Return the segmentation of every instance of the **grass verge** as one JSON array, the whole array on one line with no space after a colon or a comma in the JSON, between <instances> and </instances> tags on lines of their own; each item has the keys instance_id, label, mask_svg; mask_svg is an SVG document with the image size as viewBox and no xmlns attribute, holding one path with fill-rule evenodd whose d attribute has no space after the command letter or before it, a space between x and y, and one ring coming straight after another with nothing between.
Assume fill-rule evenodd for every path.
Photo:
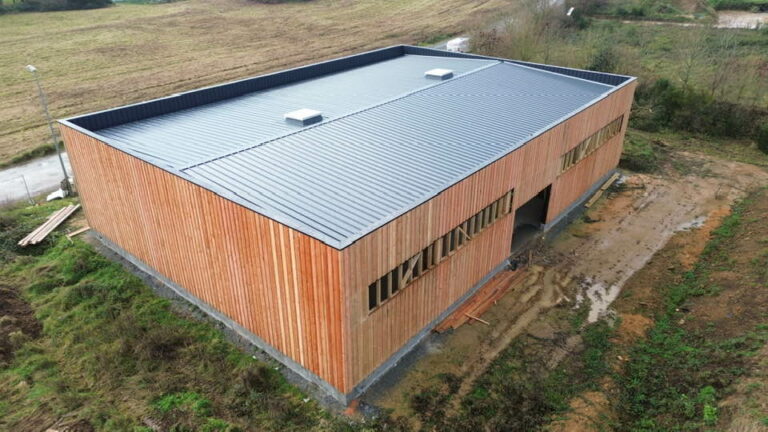
<instances>
[{"instance_id":1,"label":"grass verge","mask_svg":"<svg viewBox=\"0 0 768 432\"><path fill-rule=\"evenodd\" d=\"M768 342L768 315L740 315L726 320L738 320L736 331L727 331L728 324L700 318L690 312L700 297L720 297L722 289L715 275L735 269L734 251L741 246L743 235L760 235L758 225L765 221L743 217L758 199L767 200L768 190L762 189L735 206L732 213L713 234L711 239L694 268L684 274L680 281L666 288L664 305L646 339L639 342L630 351L631 361L626 364L623 374L618 374L619 392L617 410L621 430L640 431L665 431L708 430L718 424L718 402L729 392L736 379L746 373L755 353ZM751 285L750 281L757 280L756 289L766 289L765 282L759 283L761 266L737 267L742 278L738 283ZM732 302L735 293L729 290L729 300L715 298L714 302ZM759 301L755 301L754 308L762 307Z\"/></svg>"},{"instance_id":2,"label":"grass verge","mask_svg":"<svg viewBox=\"0 0 768 432\"><path fill-rule=\"evenodd\" d=\"M468 396L463 401L457 413L446 412L446 404L458 388L459 378L451 375L440 375L435 377L433 385L414 395L411 400L411 408L419 418L423 430L457 431L476 430L500 431L517 430L536 430L552 421L568 409L572 398L582 392L599 388L600 378L608 372L609 368L606 358L614 328L611 324L601 321L584 327L581 332L580 343L571 348L575 354L569 351L563 361L552 371L538 353L531 351L532 346L519 339L512 343L477 381Z\"/></svg>"},{"instance_id":3,"label":"grass verge","mask_svg":"<svg viewBox=\"0 0 768 432\"><path fill-rule=\"evenodd\" d=\"M88 244L80 240L70 241L62 234L55 232L42 244L29 249L17 250L14 242L56 209L69 202L63 201L32 207L11 209L2 213L0 241L4 255L0 267L0 285L20 293L32 307L43 332L18 344L10 362L0 367L0 430L44 430L62 417L84 420L97 430L146 431L151 424L164 430L187 431L283 430L346 429L353 427L329 415L312 402L305 402L302 395L271 367L238 350L213 325L193 319L173 309L170 301L156 297L139 279L99 254ZM16 319L9 315L3 322Z\"/></svg>"},{"instance_id":4,"label":"grass verge","mask_svg":"<svg viewBox=\"0 0 768 432\"><path fill-rule=\"evenodd\" d=\"M55 153L55 147L49 144L44 144L27 151L21 153L4 162L0 162L0 169L24 163L40 157L46 156ZM63 142L59 144L63 146Z\"/></svg>"}]
</instances>

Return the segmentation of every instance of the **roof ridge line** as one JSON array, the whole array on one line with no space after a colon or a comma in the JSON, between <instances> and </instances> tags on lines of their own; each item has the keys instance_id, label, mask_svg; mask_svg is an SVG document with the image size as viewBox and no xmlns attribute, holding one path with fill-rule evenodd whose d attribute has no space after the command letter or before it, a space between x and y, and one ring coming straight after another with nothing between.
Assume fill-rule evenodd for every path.
<instances>
[{"instance_id":1,"label":"roof ridge line","mask_svg":"<svg viewBox=\"0 0 768 432\"><path fill-rule=\"evenodd\" d=\"M177 168L181 172L247 151L254 149L278 140L335 122L397 101L444 84L464 78L480 71L506 63L505 61L497 59L489 59L495 62L478 68L458 76L452 79L443 80L426 86L394 97L373 105L368 106L332 119L307 126L295 131L273 137L255 144L222 154L202 161L184 165L184 166Z\"/></svg>"}]
</instances>

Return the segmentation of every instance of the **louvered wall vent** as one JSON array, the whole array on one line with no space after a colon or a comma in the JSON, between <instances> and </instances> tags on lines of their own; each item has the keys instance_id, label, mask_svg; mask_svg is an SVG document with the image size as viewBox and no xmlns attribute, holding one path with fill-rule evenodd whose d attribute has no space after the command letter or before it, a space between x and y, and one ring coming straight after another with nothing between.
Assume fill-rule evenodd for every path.
<instances>
[{"instance_id":1,"label":"louvered wall vent","mask_svg":"<svg viewBox=\"0 0 768 432\"><path fill-rule=\"evenodd\" d=\"M453 77L453 71L449 69L436 68L425 72L425 77L429 79L440 80L444 80L449 79Z\"/></svg>"},{"instance_id":2,"label":"louvered wall vent","mask_svg":"<svg viewBox=\"0 0 768 432\"><path fill-rule=\"evenodd\" d=\"M322 112L310 109L304 108L284 114L284 118L287 122L303 126L310 125L322 121Z\"/></svg>"}]
</instances>

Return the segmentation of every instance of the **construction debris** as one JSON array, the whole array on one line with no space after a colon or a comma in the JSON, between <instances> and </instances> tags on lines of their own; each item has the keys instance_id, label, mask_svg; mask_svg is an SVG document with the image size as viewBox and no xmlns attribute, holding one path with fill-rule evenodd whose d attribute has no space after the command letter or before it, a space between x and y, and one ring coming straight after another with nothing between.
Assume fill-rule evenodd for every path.
<instances>
[{"instance_id":1,"label":"construction debris","mask_svg":"<svg viewBox=\"0 0 768 432\"><path fill-rule=\"evenodd\" d=\"M491 324L487 321L475 316L468 313L465 313L466 316L471 319L477 321L486 325L490 325Z\"/></svg>"},{"instance_id":2,"label":"construction debris","mask_svg":"<svg viewBox=\"0 0 768 432\"><path fill-rule=\"evenodd\" d=\"M89 226L85 226L72 232L68 234L67 233L67 238L71 239L71 238L89 230L90 230L90 227Z\"/></svg>"},{"instance_id":3,"label":"construction debris","mask_svg":"<svg viewBox=\"0 0 768 432\"><path fill-rule=\"evenodd\" d=\"M614 173L596 192L584 205L584 206L588 208L592 206L613 183L620 177L620 173Z\"/></svg>"},{"instance_id":4,"label":"construction debris","mask_svg":"<svg viewBox=\"0 0 768 432\"><path fill-rule=\"evenodd\" d=\"M452 314L435 327L434 331L440 333L444 332L450 329L456 329L471 320L487 325L491 323L479 317L487 310L509 290L515 286L518 282L522 281L524 276L528 273L527 269L520 269L515 271L504 270L495 276L489 281L476 293L462 305Z\"/></svg>"},{"instance_id":5,"label":"construction debris","mask_svg":"<svg viewBox=\"0 0 768 432\"><path fill-rule=\"evenodd\" d=\"M21 247L38 244L43 240L56 228L63 222L73 213L80 208L79 204L75 205L69 205L55 212L48 218L46 222L41 225L17 243Z\"/></svg>"}]
</instances>

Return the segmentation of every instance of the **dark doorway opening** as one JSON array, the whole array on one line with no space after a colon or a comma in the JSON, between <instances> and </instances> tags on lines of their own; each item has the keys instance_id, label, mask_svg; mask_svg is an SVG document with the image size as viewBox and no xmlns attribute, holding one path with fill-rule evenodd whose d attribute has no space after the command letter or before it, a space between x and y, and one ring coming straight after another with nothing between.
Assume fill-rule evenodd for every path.
<instances>
[{"instance_id":1,"label":"dark doorway opening","mask_svg":"<svg viewBox=\"0 0 768 432\"><path fill-rule=\"evenodd\" d=\"M514 253L523 249L542 232L547 216L547 212L551 189L551 184L541 191L535 196L516 210L512 243L512 252Z\"/></svg>"}]
</instances>

